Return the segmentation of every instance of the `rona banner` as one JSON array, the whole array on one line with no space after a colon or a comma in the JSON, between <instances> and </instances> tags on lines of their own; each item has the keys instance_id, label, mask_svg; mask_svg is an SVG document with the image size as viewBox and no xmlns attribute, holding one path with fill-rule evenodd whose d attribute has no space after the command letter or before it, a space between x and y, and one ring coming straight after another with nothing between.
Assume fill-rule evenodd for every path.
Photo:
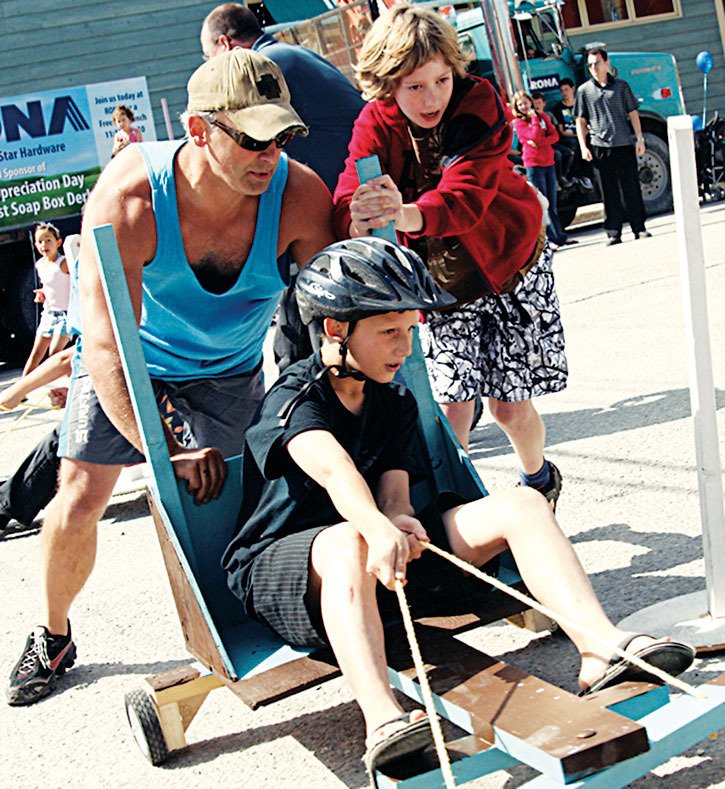
<instances>
[{"instance_id":1,"label":"rona banner","mask_svg":"<svg viewBox=\"0 0 725 789\"><path fill-rule=\"evenodd\" d=\"M146 77L129 79L47 91L0 99L0 229L7 229L79 214L103 167L110 160L114 134L118 131L110 118L117 104L123 104L131 108L135 116L133 126L140 129L145 140L156 140Z\"/></svg>"}]
</instances>

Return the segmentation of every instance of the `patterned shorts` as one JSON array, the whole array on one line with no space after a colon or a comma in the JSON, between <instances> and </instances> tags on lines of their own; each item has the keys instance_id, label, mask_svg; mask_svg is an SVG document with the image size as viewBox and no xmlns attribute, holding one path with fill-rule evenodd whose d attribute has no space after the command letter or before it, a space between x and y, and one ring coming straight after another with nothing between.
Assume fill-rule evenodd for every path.
<instances>
[{"instance_id":1,"label":"patterned shorts","mask_svg":"<svg viewBox=\"0 0 725 789\"><path fill-rule=\"evenodd\" d=\"M69 333L66 324L67 311L57 310L43 309L36 334L45 337L50 338L56 335L62 335L67 336Z\"/></svg>"},{"instance_id":2,"label":"patterned shorts","mask_svg":"<svg viewBox=\"0 0 725 789\"><path fill-rule=\"evenodd\" d=\"M444 313L433 311L427 314L427 322L420 327L420 337L434 398L440 403L471 401L480 395L507 402L518 402L562 390L566 385L568 373L564 339L552 269L552 252L547 243L540 259L513 293L502 295L488 295L452 311Z\"/></svg>"}]
</instances>

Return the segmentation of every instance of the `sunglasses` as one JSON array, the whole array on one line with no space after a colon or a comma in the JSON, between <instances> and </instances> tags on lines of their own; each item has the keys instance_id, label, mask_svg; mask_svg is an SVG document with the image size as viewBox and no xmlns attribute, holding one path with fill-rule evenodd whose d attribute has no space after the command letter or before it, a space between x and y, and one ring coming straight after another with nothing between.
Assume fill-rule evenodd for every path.
<instances>
[{"instance_id":1,"label":"sunglasses","mask_svg":"<svg viewBox=\"0 0 725 789\"><path fill-rule=\"evenodd\" d=\"M209 122L224 132L235 141L235 143L245 150L257 152L265 151L274 143L278 149L282 149L291 142L298 130L297 128L285 130L272 139L260 141L248 135L240 130L230 127L216 120Z\"/></svg>"}]
</instances>

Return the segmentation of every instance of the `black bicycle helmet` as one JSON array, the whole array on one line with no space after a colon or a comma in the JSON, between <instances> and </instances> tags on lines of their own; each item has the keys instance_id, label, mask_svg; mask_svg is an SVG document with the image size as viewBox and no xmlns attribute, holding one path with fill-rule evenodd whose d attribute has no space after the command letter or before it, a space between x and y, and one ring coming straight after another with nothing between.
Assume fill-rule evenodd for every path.
<instances>
[{"instance_id":1,"label":"black bicycle helmet","mask_svg":"<svg viewBox=\"0 0 725 789\"><path fill-rule=\"evenodd\" d=\"M410 310L426 310L446 307L455 303L455 299L434 282L420 257L414 252L395 243L374 237L366 237L333 243L312 258L298 275L296 289L297 300L302 321L307 324L314 320L329 317L340 321L353 322L373 315Z\"/></svg>"}]
</instances>

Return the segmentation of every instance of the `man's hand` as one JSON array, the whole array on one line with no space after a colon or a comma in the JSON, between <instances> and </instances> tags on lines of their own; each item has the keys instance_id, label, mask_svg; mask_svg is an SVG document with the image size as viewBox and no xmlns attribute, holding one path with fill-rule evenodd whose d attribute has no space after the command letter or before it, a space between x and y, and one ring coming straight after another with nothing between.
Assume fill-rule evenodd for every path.
<instances>
[{"instance_id":1,"label":"man's hand","mask_svg":"<svg viewBox=\"0 0 725 789\"><path fill-rule=\"evenodd\" d=\"M171 460L174 472L177 477L188 481L188 492L195 497L195 504L204 504L220 496L227 474L226 466L219 449L207 447L191 450L184 449L172 455Z\"/></svg>"},{"instance_id":2,"label":"man's hand","mask_svg":"<svg viewBox=\"0 0 725 789\"><path fill-rule=\"evenodd\" d=\"M641 156L645 153L646 147L644 139L641 138L636 141L635 151L637 156Z\"/></svg>"},{"instance_id":3,"label":"man's hand","mask_svg":"<svg viewBox=\"0 0 725 789\"><path fill-rule=\"evenodd\" d=\"M588 161L593 161L593 156L591 150L586 146L581 146L581 155L583 160Z\"/></svg>"},{"instance_id":4,"label":"man's hand","mask_svg":"<svg viewBox=\"0 0 725 789\"><path fill-rule=\"evenodd\" d=\"M41 289L33 289L34 297L34 303L44 303L46 299L45 292Z\"/></svg>"}]
</instances>

